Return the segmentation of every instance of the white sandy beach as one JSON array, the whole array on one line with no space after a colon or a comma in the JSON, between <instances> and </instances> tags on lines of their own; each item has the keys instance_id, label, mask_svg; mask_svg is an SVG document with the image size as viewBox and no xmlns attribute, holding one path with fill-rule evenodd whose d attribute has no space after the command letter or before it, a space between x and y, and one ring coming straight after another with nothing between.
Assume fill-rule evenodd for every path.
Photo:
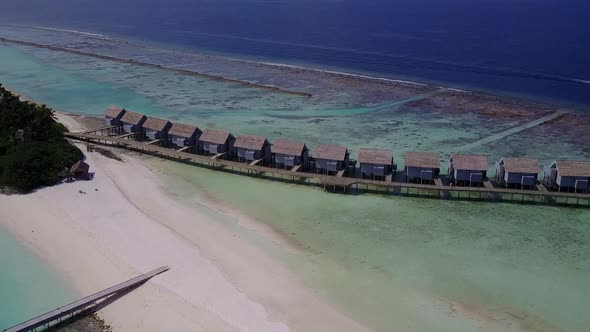
<instances>
[{"instance_id":1,"label":"white sandy beach","mask_svg":"<svg viewBox=\"0 0 590 332\"><path fill-rule=\"evenodd\" d=\"M162 265L170 265L171 269L99 312L100 316L117 331L343 331L364 331L364 327L339 312L307 289L283 266L257 247L225 227L179 202L166 188L151 169L138 158L125 154L123 163L95 153L87 153L87 161L95 175L93 180L64 184L42 189L27 195L0 196L1 225L29 247L82 296L92 293ZM73 118L60 114L60 121L74 131L83 129Z\"/></svg>"}]
</instances>

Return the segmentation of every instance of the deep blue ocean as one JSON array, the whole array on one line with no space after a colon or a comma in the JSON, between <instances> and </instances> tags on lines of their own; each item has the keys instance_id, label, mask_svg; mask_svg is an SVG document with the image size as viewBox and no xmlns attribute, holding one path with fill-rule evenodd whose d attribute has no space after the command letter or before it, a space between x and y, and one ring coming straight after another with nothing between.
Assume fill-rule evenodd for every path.
<instances>
[{"instance_id":1,"label":"deep blue ocean","mask_svg":"<svg viewBox=\"0 0 590 332\"><path fill-rule=\"evenodd\" d=\"M381 76L439 83L459 88L479 89L504 94L513 94L555 101L565 104L590 104L590 0L416 0L412 1L380 0L169 0L101 0L29 0L2 4L0 23L17 23L96 32L212 52L268 61L293 63Z\"/></svg>"}]
</instances>

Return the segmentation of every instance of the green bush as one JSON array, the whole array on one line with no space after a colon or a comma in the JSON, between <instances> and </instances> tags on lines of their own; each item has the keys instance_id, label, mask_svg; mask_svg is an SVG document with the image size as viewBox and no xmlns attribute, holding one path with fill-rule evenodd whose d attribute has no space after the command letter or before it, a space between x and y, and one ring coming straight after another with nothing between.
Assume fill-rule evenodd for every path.
<instances>
[{"instance_id":1,"label":"green bush","mask_svg":"<svg viewBox=\"0 0 590 332\"><path fill-rule=\"evenodd\" d=\"M69 143L64 137L65 127L54 120L52 110L44 105L22 101L0 85L0 187L9 187L22 192L30 191L41 186L48 186L56 184L59 180L58 173L65 167L69 167L82 158L83 154L79 149ZM18 142L15 138L16 132L20 129L24 130L24 142Z\"/></svg>"}]
</instances>

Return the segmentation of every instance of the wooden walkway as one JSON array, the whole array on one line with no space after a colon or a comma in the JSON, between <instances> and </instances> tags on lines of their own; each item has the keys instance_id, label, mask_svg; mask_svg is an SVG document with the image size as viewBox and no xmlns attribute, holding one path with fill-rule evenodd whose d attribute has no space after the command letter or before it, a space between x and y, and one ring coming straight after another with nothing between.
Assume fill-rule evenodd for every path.
<instances>
[{"instance_id":1,"label":"wooden walkway","mask_svg":"<svg viewBox=\"0 0 590 332\"><path fill-rule=\"evenodd\" d=\"M80 312L88 310L96 306L108 298L127 291L139 286L155 276L160 274L169 270L170 266L164 266L151 271L121 283L61 307L22 323L2 331L7 332L12 332L31 331L37 328L46 326L67 316L76 314Z\"/></svg>"},{"instance_id":2,"label":"wooden walkway","mask_svg":"<svg viewBox=\"0 0 590 332\"><path fill-rule=\"evenodd\" d=\"M499 133L494 134L490 136L476 141L455 149L456 152L466 151L482 145L487 144L506 137L534 127L555 119L564 115L565 113L562 111L557 111L553 113L532 121L503 131Z\"/></svg>"},{"instance_id":3,"label":"wooden walkway","mask_svg":"<svg viewBox=\"0 0 590 332\"><path fill-rule=\"evenodd\" d=\"M522 203L547 204L590 207L590 194L532 190L514 189L499 187L476 187L442 186L438 183L432 184L422 184L403 182L390 182L358 178L342 177L267 167L221 159L212 159L218 156L212 157L177 151L159 146L149 146L137 141L119 138L115 136L110 137L78 133L65 133L69 138L126 149L208 168L232 173L252 175L264 178L287 182L319 186L337 192L346 192L349 188L353 190L401 195L439 198L443 197L472 200L499 201Z\"/></svg>"},{"instance_id":4,"label":"wooden walkway","mask_svg":"<svg viewBox=\"0 0 590 332\"><path fill-rule=\"evenodd\" d=\"M162 141L161 139L157 139L146 143L146 145L151 145Z\"/></svg>"}]
</instances>

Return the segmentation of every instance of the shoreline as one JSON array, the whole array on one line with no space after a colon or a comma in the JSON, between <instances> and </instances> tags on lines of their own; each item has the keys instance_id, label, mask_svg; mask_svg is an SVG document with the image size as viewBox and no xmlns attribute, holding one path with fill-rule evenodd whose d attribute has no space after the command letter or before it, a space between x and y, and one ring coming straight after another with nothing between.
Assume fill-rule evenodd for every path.
<instances>
[{"instance_id":1,"label":"shoreline","mask_svg":"<svg viewBox=\"0 0 590 332\"><path fill-rule=\"evenodd\" d=\"M26 245L45 262L59 271L65 282L82 295L111 285L161 263L172 265L172 270L148 283L98 313L116 331L154 331L183 329L213 331L275 331L346 330L366 331L364 327L334 309L298 282L294 276L267 254L232 231L174 200L151 169L138 158L126 154L122 163L94 153L88 153L87 160L96 175L92 181L82 181L41 189L29 195L1 196L0 203L4 216L2 226ZM57 113L59 120L71 125L77 121L62 113ZM36 206L34 210L24 206Z\"/></svg>"}]
</instances>

